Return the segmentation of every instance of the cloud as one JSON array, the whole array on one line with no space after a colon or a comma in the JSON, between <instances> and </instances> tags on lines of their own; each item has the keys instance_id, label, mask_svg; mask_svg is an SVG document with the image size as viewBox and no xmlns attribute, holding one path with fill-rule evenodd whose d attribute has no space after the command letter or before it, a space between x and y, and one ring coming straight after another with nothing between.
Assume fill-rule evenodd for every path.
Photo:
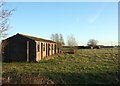
<instances>
[{"instance_id":1,"label":"cloud","mask_svg":"<svg viewBox=\"0 0 120 86\"><path fill-rule=\"evenodd\" d=\"M93 16L88 19L89 24L90 23L94 23L100 16L105 8L105 6L102 6L100 10Z\"/></svg>"},{"instance_id":2,"label":"cloud","mask_svg":"<svg viewBox=\"0 0 120 86\"><path fill-rule=\"evenodd\" d=\"M97 13L97 14L90 18L89 19L88 21L91 23L94 23L100 15L102 13Z\"/></svg>"}]
</instances>

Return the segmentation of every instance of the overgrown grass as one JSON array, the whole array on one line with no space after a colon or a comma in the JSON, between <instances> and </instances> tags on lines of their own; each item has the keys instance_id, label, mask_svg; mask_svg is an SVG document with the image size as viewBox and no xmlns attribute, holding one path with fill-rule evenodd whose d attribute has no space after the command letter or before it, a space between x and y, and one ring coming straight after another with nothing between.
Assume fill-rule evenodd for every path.
<instances>
[{"instance_id":1,"label":"overgrown grass","mask_svg":"<svg viewBox=\"0 0 120 86\"><path fill-rule=\"evenodd\" d=\"M2 74L3 78L2 80L5 85L5 83L12 84L116 84L119 82L118 75L119 75L118 68L118 59L117 61L118 55L118 49L99 49L95 50L89 49L85 49L87 50L76 50L76 53L74 54L69 54L61 55L53 59L45 60L43 60L37 63L15 63L2 63Z\"/></svg>"}]
</instances>

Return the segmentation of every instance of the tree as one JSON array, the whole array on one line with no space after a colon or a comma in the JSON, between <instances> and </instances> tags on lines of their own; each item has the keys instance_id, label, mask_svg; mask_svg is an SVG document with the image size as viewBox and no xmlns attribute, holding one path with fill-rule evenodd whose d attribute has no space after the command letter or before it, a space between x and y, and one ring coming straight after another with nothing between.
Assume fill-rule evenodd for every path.
<instances>
[{"instance_id":1,"label":"tree","mask_svg":"<svg viewBox=\"0 0 120 86\"><path fill-rule=\"evenodd\" d=\"M57 34L56 32L54 35L54 40L55 42L60 43L59 36L58 32Z\"/></svg>"},{"instance_id":2,"label":"tree","mask_svg":"<svg viewBox=\"0 0 120 86\"><path fill-rule=\"evenodd\" d=\"M50 40L51 39L53 41L55 41L54 34L51 34Z\"/></svg>"},{"instance_id":3,"label":"tree","mask_svg":"<svg viewBox=\"0 0 120 86\"><path fill-rule=\"evenodd\" d=\"M77 46L77 43L75 38L72 34L68 36L67 42L68 46L74 47L72 46Z\"/></svg>"},{"instance_id":4,"label":"tree","mask_svg":"<svg viewBox=\"0 0 120 86\"><path fill-rule=\"evenodd\" d=\"M0 39L6 36L7 35L7 31L9 27L9 22L8 24L9 17L13 14L11 13L15 10L14 9L10 10L5 9L4 5L5 7L5 2L1 1L0 2Z\"/></svg>"},{"instance_id":5,"label":"tree","mask_svg":"<svg viewBox=\"0 0 120 86\"><path fill-rule=\"evenodd\" d=\"M98 41L99 40L91 39L90 39L87 44L88 46L92 46L93 47L97 45Z\"/></svg>"},{"instance_id":6,"label":"tree","mask_svg":"<svg viewBox=\"0 0 120 86\"><path fill-rule=\"evenodd\" d=\"M56 34L52 34L51 36L51 40L57 42L59 44L64 45L64 39L62 34L54 33Z\"/></svg>"},{"instance_id":7,"label":"tree","mask_svg":"<svg viewBox=\"0 0 120 86\"><path fill-rule=\"evenodd\" d=\"M71 53L72 54L76 53L75 52L75 47L73 46L77 46L77 43L75 38L72 34L68 36L67 41L68 46L70 46L70 47L67 52Z\"/></svg>"},{"instance_id":8,"label":"tree","mask_svg":"<svg viewBox=\"0 0 120 86\"><path fill-rule=\"evenodd\" d=\"M61 51L62 49L63 44L64 46L64 39L62 34L54 33L56 34L52 34L50 38L51 38L51 40L56 42L57 43L58 53L60 49Z\"/></svg>"},{"instance_id":9,"label":"tree","mask_svg":"<svg viewBox=\"0 0 120 86\"><path fill-rule=\"evenodd\" d=\"M5 2L1 1L0 2L0 61L2 57L1 51L1 47L4 45L1 45L1 38L5 37L7 34L8 29L10 25L9 25L8 21L10 16L11 16L13 11L14 11L14 9L10 10L5 9L4 5L5 7Z\"/></svg>"},{"instance_id":10,"label":"tree","mask_svg":"<svg viewBox=\"0 0 120 86\"><path fill-rule=\"evenodd\" d=\"M59 36L59 40L60 44L64 45L64 39L62 35L63 34L59 34L60 38Z\"/></svg>"}]
</instances>

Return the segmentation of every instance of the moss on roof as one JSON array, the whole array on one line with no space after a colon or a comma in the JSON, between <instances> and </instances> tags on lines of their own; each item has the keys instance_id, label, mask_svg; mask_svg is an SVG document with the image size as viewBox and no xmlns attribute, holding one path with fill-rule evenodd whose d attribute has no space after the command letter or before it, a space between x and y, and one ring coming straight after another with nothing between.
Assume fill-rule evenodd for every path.
<instances>
[{"instance_id":1,"label":"moss on roof","mask_svg":"<svg viewBox=\"0 0 120 86\"><path fill-rule=\"evenodd\" d=\"M18 34L28 38L33 40L40 41L48 42L57 43L55 42L54 41L41 38L36 37L23 34L17 33Z\"/></svg>"}]
</instances>

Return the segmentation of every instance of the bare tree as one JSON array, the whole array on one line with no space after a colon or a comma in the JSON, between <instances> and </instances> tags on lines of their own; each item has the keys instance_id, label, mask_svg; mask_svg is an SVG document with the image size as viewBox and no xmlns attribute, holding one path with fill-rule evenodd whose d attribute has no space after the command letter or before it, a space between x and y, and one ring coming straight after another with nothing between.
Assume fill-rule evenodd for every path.
<instances>
[{"instance_id":1,"label":"bare tree","mask_svg":"<svg viewBox=\"0 0 120 86\"><path fill-rule=\"evenodd\" d=\"M64 39L62 34L54 33L56 34L52 34L51 36L51 40L55 41L57 44L58 52L62 50L62 46L64 45Z\"/></svg>"},{"instance_id":2,"label":"bare tree","mask_svg":"<svg viewBox=\"0 0 120 86\"><path fill-rule=\"evenodd\" d=\"M8 22L9 18L12 14L12 12L16 9L8 10L5 8L5 2L4 1L0 1L0 61L2 57L1 49L2 47L1 42L1 38L5 37L7 34L8 29L10 26Z\"/></svg>"},{"instance_id":3,"label":"bare tree","mask_svg":"<svg viewBox=\"0 0 120 86\"><path fill-rule=\"evenodd\" d=\"M56 42L62 45L64 45L64 39L62 34L54 33L56 34L52 34L51 36L51 40Z\"/></svg>"},{"instance_id":4,"label":"bare tree","mask_svg":"<svg viewBox=\"0 0 120 86\"><path fill-rule=\"evenodd\" d=\"M77 43L75 38L72 34L68 36L67 42L68 46L74 47L72 46L77 46Z\"/></svg>"},{"instance_id":5,"label":"bare tree","mask_svg":"<svg viewBox=\"0 0 120 86\"><path fill-rule=\"evenodd\" d=\"M5 9L5 2L1 1L0 2L0 39L6 36L7 35L7 31L9 27L10 26L8 22L9 18L12 14L12 12L16 9L9 10Z\"/></svg>"},{"instance_id":6,"label":"bare tree","mask_svg":"<svg viewBox=\"0 0 120 86\"><path fill-rule=\"evenodd\" d=\"M64 39L62 34L59 34L59 40L60 44L64 45L65 43L64 44Z\"/></svg>"},{"instance_id":7,"label":"bare tree","mask_svg":"<svg viewBox=\"0 0 120 86\"><path fill-rule=\"evenodd\" d=\"M98 41L99 40L91 39L90 39L87 44L88 46L92 46L93 47L97 45Z\"/></svg>"},{"instance_id":8,"label":"bare tree","mask_svg":"<svg viewBox=\"0 0 120 86\"><path fill-rule=\"evenodd\" d=\"M53 41L55 41L55 37L54 36L56 35L52 34L51 35L50 39Z\"/></svg>"},{"instance_id":9,"label":"bare tree","mask_svg":"<svg viewBox=\"0 0 120 86\"><path fill-rule=\"evenodd\" d=\"M68 53L74 54L76 49L76 48L74 47L78 45L74 36L72 34L68 36L67 41L68 46L70 46L70 47L67 52L70 52Z\"/></svg>"},{"instance_id":10,"label":"bare tree","mask_svg":"<svg viewBox=\"0 0 120 86\"><path fill-rule=\"evenodd\" d=\"M55 32L54 37L55 42L59 43L59 35L60 34L56 33Z\"/></svg>"}]
</instances>

